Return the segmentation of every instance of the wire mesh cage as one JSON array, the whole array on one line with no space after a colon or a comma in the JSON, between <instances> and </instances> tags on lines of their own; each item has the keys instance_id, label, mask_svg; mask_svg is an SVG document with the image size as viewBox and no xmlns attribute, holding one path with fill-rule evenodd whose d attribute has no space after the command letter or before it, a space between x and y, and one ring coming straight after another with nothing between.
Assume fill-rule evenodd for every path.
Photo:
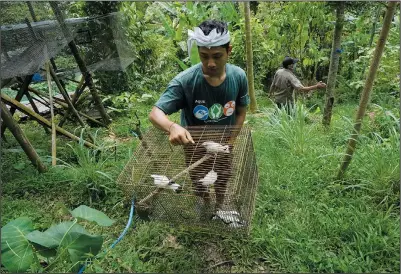
<instances>
[{"instance_id":1,"label":"wire mesh cage","mask_svg":"<svg viewBox=\"0 0 401 274\"><path fill-rule=\"evenodd\" d=\"M249 127L221 126L197 126L187 128L196 143L184 146L171 146L168 140L168 135L157 129L153 128L146 133L129 161L119 176L117 182L127 199L135 197L137 212L141 217L151 220L164 221L169 223L212 230L249 232L250 225L253 214L256 190L258 183L258 174L251 133Z\"/></svg>"}]
</instances>

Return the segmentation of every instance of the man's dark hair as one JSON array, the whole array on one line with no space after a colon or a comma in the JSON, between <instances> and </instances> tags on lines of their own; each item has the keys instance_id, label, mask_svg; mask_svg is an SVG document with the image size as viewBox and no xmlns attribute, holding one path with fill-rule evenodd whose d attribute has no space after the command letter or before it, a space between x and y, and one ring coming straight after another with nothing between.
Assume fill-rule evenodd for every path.
<instances>
[{"instance_id":1,"label":"man's dark hair","mask_svg":"<svg viewBox=\"0 0 401 274\"><path fill-rule=\"evenodd\" d=\"M217 33L225 34L228 30L228 28L227 23L217 20L205 20L207 21L203 21L198 27L203 31L204 35L209 35L209 34L213 29L217 29ZM228 49L230 42L220 46L224 48L227 50L228 53Z\"/></svg>"},{"instance_id":2,"label":"man's dark hair","mask_svg":"<svg viewBox=\"0 0 401 274\"><path fill-rule=\"evenodd\" d=\"M298 62L298 59L293 58L286 56L283 61L282 63L283 67L287 69L289 65L294 64Z\"/></svg>"}]
</instances>

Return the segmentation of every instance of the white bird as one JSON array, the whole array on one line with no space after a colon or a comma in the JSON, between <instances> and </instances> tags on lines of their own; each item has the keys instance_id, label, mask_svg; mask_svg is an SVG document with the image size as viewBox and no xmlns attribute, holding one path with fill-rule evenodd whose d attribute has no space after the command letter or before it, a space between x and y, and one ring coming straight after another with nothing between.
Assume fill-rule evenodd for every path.
<instances>
[{"instance_id":1,"label":"white bird","mask_svg":"<svg viewBox=\"0 0 401 274\"><path fill-rule=\"evenodd\" d=\"M151 175L152 178L154 178L154 184L158 187L167 189L171 189L175 191L176 191L182 188L181 187L180 185L170 181L167 176L161 175Z\"/></svg>"},{"instance_id":2,"label":"white bird","mask_svg":"<svg viewBox=\"0 0 401 274\"><path fill-rule=\"evenodd\" d=\"M203 178L198 181L203 183L201 184L204 186L208 186L214 184L216 182L218 175L213 169L207 173L204 178Z\"/></svg>"},{"instance_id":3,"label":"white bird","mask_svg":"<svg viewBox=\"0 0 401 274\"><path fill-rule=\"evenodd\" d=\"M244 225L244 224L237 222L233 222L229 224L229 227L233 228L237 228L245 226Z\"/></svg>"},{"instance_id":4,"label":"white bird","mask_svg":"<svg viewBox=\"0 0 401 274\"><path fill-rule=\"evenodd\" d=\"M225 222L226 224L231 223L239 223L241 222L239 213L236 211L225 211L219 210L216 212L216 216L212 219L216 219L219 218Z\"/></svg>"},{"instance_id":5,"label":"white bird","mask_svg":"<svg viewBox=\"0 0 401 274\"><path fill-rule=\"evenodd\" d=\"M230 153L229 149L229 145L224 145L224 146L218 143L211 141L205 141L207 142L203 142L202 144L206 149L208 153Z\"/></svg>"}]
</instances>

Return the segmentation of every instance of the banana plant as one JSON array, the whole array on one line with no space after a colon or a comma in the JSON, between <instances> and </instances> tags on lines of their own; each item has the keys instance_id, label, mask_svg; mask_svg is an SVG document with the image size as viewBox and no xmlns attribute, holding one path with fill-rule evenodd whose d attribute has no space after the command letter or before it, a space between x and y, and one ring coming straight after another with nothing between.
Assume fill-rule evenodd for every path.
<instances>
[{"instance_id":1,"label":"banana plant","mask_svg":"<svg viewBox=\"0 0 401 274\"><path fill-rule=\"evenodd\" d=\"M183 52L187 52L185 39L186 37L187 30L195 27L208 18L213 18L222 20L228 22L229 28L231 32L233 23L237 22L240 18L234 3L229 2L215 3L212 2L208 3L188 2L184 3L176 2L159 2L154 4L158 7L156 12L157 18L164 29L166 36L174 41L176 45L180 47ZM191 50L191 54L189 58L180 59L177 55L175 59L182 70L188 69L188 64L191 66L200 62L200 60L196 45L195 44Z\"/></svg>"}]
</instances>

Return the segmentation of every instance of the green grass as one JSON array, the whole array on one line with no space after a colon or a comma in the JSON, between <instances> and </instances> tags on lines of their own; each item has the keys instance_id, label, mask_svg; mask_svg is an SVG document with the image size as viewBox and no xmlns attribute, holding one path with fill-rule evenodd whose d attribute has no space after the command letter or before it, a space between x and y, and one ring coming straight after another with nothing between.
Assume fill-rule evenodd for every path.
<instances>
[{"instance_id":1,"label":"green grass","mask_svg":"<svg viewBox=\"0 0 401 274\"><path fill-rule=\"evenodd\" d=\"M342 159L356 109L355 105L344 105L335 107L331 129L321 127L321 113L300 108L295 117L291 118L278 111L265 98L258 98L259 112L247 115L247 123L252 127L259 174L259 183L254 217L250 236L216 235L155 222L134 221L135 225L117 246L87 268L86 272L317 272L400 272L399 197L400 170L399 165L399 129L385 119L374 121L365 120L355 155L343 180L335 179ZM107 147L99 162L94 153L66 139L58 138L58 158L68 163L51 169L46 174L38 174L22 152L6 152L19 146L7 131L8 143L2 143L2 224L21 216L31 217L37 229L45 228L68 217L68 209L72 209L81 204L89 205L104 212L117 221L114 226L101 230L91 227L93 233L102 233L105 237L104 247L108 246L116 239L126 225L129 209L122 201L122 196L115 184L115 180L132 154L139 141L130 134L135 122L130 116L115 117L109 131L103 129L98 132L97 141ZM50 139L41 127L29 122L22 126L34 146L48 163L50 152ZM150 125L146 118L151 106L142 106L138 111L145 132ZM66 272L69 268L68 263L60 262L53 267L52 272ZM178 122L179 116L174 115L173 119Z\"/></svg>"}]
</instances>

